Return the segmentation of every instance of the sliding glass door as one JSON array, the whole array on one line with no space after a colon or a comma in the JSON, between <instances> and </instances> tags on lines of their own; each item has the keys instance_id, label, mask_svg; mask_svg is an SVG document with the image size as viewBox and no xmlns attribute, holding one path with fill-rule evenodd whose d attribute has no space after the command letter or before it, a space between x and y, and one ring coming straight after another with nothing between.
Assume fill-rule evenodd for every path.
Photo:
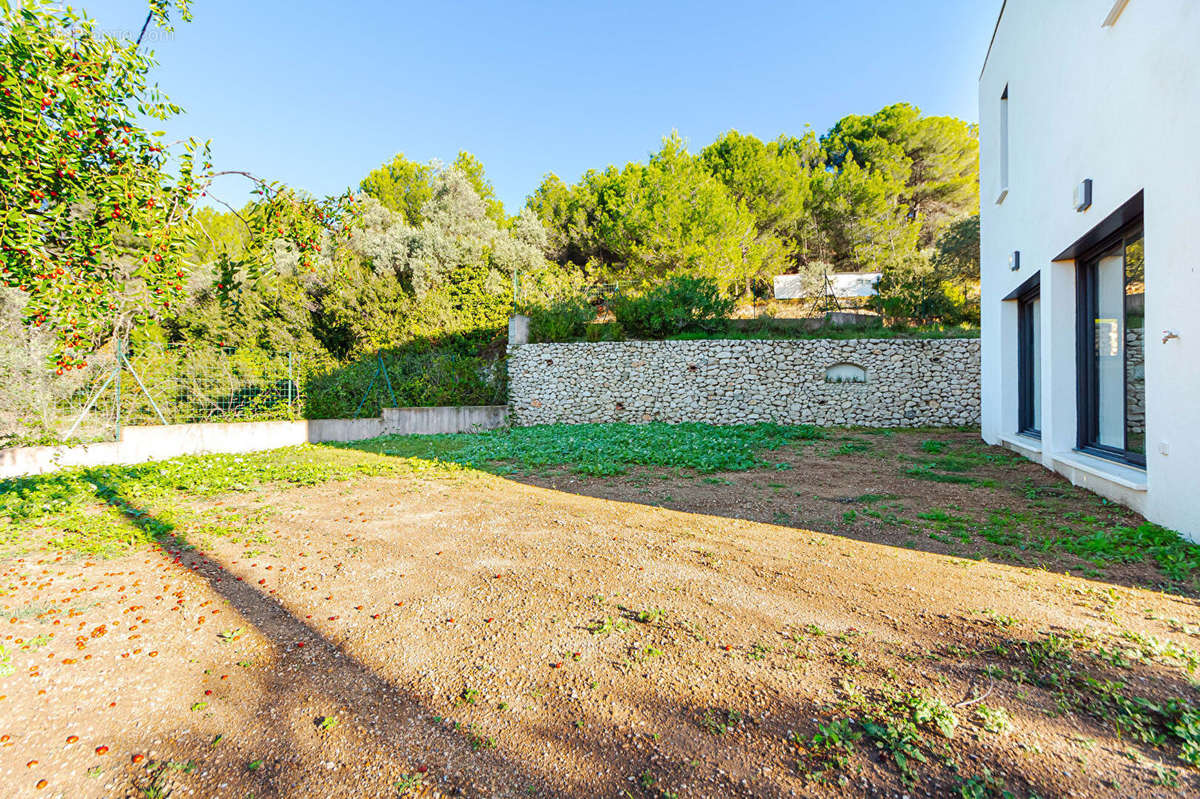
<instances>
[{"instance_id":1,"label":"sliding glass door","mask_svg":"<svg viewBox=\"0 0 1200 799\"><path fill-rule=\"evenodd\" d=\"M1122 232L1082 260L1078 275L1079 329L1079 448L1139 466L1145 465L1144 298L1145 294L1144 241L1140 223Z\"/></svg>"}]
</instances>

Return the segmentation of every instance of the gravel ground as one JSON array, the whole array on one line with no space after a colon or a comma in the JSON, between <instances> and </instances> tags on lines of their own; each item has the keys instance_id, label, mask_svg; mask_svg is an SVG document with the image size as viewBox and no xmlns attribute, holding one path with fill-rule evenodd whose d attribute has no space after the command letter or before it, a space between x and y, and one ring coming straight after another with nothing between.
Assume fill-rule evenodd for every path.
<instances>
[{"instance_id":1,"label":"gravel ground","mask_svg":"<svg viewBox=\"0 0 1200 799\"><path fill-rule=\"evenodd\" d=\"M521 481L473 472L336 482L305 488L265 487L200 505L208 517L250 519L253 532L144 548L112 560L88 560L47 550L0 562L0 635L16 672L0 679L0 781L4 796L388 797L449 795L514 797L945 796L972 779L997 795L1001 784L1019 796L1196 796L1200 782L1172 745L1140 744L1100 715L1062 706L1060 691L1010 677L1033 643L1053 634L1071 641L1065 655L1102 679L1122 680L1146 700L1197 699L1197 688L1180 661L1200 636L1200 612L1194 599L1122 585L1137 574L1103 583L1034 568L977 561L870 540L872 528L849 523L839 536L753 518L778 512L743 490L744 508L730 492L738 480L817 486L825 477L815 469L721 475L722 484L656 476L653 487L700 514L618 500L666 501L642 494L646 475L589 481L551 473ZM959 721L952 739L922 732L923 761L906 781L895 759L863 738L850 746L841 769L825 769L812 740L820 725L852 715L859 700L898 691L942 699ZM838 495L900 490L862 459L847 462ZM1109 666L1091 659L1098 645L1131 640L1131 635L1175 646ZM977 709L1004 708L1010 728L989 733ZM920 490L970 491L938 484ZM833 513L815 501L816 517Z\"/></svg>"}]
</instances>

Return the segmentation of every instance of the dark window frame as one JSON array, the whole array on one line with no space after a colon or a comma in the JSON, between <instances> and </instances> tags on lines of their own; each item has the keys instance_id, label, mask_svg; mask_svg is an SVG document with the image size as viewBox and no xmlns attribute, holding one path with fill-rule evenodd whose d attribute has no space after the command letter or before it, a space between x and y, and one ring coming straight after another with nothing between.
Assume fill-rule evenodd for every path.
<instances>
[{"instance_id":1,"label":"dark window frame","mask_svg":"<svg viewBox=\"0 0 1200 799\"><path fill-rule=\"evenodd\" d=\"M1076 262L1076 315L1077 427L1077 450L1140 469L1146 469L1146 454L1128 451L1128 422L1123 420L1124 447L1119 448L1099 443L1099 376L1096 359L1095 321L1098 303L1096 270L1100 256L1117 245L1144 235L1143 221L1140 215L1082 253ZM1123 397L1128 395L1128 369L1127 352L1123 348ZM1122 307L1121 330L1123 335L1126 328L1124 307Z\"/></svg>"},{"instance_id":2,"label":"dark window frame","mask_svg":"<svg viewBox=\"0 0 1200 799\"><path fill-rule=\"evenodd\" d=\"M1041 440L1041 430L1035 424L1034 371L1033 351L1034 325L1033 302L1040 299L1040 283L1017 297L1018 367L1018 434Z\"/></svg>"}]
</instances>

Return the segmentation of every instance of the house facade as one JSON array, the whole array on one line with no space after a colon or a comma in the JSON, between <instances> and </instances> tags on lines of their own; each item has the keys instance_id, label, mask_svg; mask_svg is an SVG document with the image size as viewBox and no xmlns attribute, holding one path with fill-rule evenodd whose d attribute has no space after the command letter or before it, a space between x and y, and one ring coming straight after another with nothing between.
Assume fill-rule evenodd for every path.
<instances>
[{"instance_id":1,"label":"house facade","mask_svg":"<svg viewBox=\"0 0 1200 799\"><path fill-rule=\"evenodd\" d=\"M1180 0L1007 0L1003 5L979 83L980 126L982 337L982 434L989 443L1005 445L1097 493L1135 509L1150 519L1200 542L1200 1Z\"/></svg>"}]
</instances>

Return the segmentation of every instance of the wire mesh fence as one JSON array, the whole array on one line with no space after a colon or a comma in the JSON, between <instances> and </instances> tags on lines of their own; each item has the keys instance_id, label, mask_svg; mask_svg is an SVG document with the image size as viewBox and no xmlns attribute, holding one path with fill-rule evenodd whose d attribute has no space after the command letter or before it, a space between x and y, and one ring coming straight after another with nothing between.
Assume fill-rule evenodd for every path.
<instances>
[{"instance_id":1,"label":"wire mesh fence","mask_svg":"<svg viewBox=\"0 0 1200 799\"><path fill-rule=\"evenodd\" d=\"M0 446L117 440L122 427L132 425L303 419L303 365L293 353L270 353L260 349L148 343L131 346L110 345L90 357L86 368L57 376L36 365L8 377L26 381L18 390L8 389L0 395Z\"/></svg>"},{"instance_id":2,"label":"wire mesh fence","mask_svg":"<svg viewBox=\"0 0 1200 799\"><path fill-rule=\"evenodd\" d=\"M268 352L256 346L216 347L209 344L143 344L121 347L110 344L91 354L84 368L56 376L47 366L46 352L26 342L0 342L0 448L66 443L73 444L119 440L122 428L131 426L378 416L385 407L503 404L507 399L507 375L501 353L479 353L442 350L383 350L345 362L284 352Z\"/></svg>"}]
</instances>

